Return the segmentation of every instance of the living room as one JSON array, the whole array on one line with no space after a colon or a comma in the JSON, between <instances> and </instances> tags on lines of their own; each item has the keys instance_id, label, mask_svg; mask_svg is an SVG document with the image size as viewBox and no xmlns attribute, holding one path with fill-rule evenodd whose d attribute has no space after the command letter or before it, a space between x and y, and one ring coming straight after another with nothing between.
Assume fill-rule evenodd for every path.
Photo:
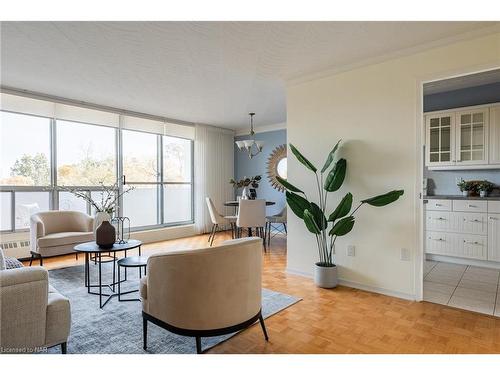
<instances>
[{"instance_id":1,"label":"living room","mask_svg":"<svg viewBox=\"0 0 500 375\"><path fill-rule=\"evenodd\" d=\"M63 13L59 16L1 17L0 134L0 291L0 350L3 358L62 358L60 354L121 355L113 358L174 358L176 354L198 354L197 358L220 358L208 354L498 354L500 350L500 264L495 260L469 262L469 254L445 259L430 255L426 217L434 200L422 178L446 179L433 170L444 165L430 165L427 153L449 154L449 142L465 132L440 124L439 152L426 134L435 134L426 120L432 113L428 104L429 86L458 100L460 94L441 83L495 75L500 67L500 25L494 12L473 21L443 17L441 21L408 20L406 15L394 16L394 21L381 20L326 19L316 16L263 19L254 14L247 21L237 15L186 17L187 7L176 17L159 21L149 13L134 18L134 7L115 19L104 6L102 16ZM490 277L488 311L444 302L423 287L445 288L439 280L428 281L429 266L472 268L478 280ZM463 170L482 169L494 184L499 180L500 116L495 117L498 94L478 103L485 115L468 127L484 133L481 161ZM498 186L489 187L489 197L449 198L450 202L481 202L491 222L497 215ZM494 251L500 242L494 228L480 235ZM481 292L459 279L447 301L462 286L470 296ZM478 150L477 138L468 133L472 143L456 147L459 156L469 144L471 156ZM468 81L470 86L498 84L494 77L492 81ZM454 104L453 110L469 108L469 104ZM450 160L445 170L458 171ZM293 356L293 360L309 362L307 357Z\"/></svg>"}]
</instances>

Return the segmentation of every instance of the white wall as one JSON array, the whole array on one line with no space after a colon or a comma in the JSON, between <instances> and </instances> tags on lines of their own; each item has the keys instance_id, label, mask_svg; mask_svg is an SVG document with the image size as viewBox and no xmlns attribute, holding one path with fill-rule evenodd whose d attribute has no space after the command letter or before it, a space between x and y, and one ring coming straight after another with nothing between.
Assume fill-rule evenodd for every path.
<instances>
[{"instance_id":1,"label":"white wall","mask_svg":"<svg viewBox=\"0 0 500 375\"><path fill-rule=\"evenodd\" d=\"M347 284L388 294L411 298L419 294L415 282L419 272L418 226L418 200L417 181L421 173L417 145L421 143L419 131L422 107L420 89L420 82L500 66L500 33L460 42L412 55L308 81L289 84L287 88L287 121L288 141L295 145L320 168L328 152L338 139L344 140L340 154L348 160L348 174L343 188L328 199L331 210L347 191L351 191L357 201L396 188L404 188L405 196L393 205L381 208L363 207L359 212L354 229L349 235L338 240L336 262L339 266L339 277ZM288 239L288 271L310 276L317 254L314 238L294 215L290 213ZM317 197L313 175L293 158L289 158L288 179L297 186L305 188L309 195ZM411 249L412 261L400 261L400 248ZM356 246L356 257L346 257L346 247L349 243Z\"/></svg>"}]
</instances>

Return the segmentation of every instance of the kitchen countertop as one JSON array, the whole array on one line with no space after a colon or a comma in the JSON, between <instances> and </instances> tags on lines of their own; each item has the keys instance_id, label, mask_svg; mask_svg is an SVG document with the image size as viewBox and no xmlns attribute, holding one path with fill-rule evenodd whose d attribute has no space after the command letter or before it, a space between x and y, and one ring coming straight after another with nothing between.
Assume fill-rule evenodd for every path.
<instances>
[{"instance_id":1,"label":"kitchen countertop","mask_svg":"<svg viewBox=\"0 0 500 375\"><path fill-rule=\"evenodd\" d=\"M453 200L480 200L489 201L487 200L494 201L500 201L500 195L494 195L483 198L482 198L478 196L471 196L465 197L461 195L426 195L422 198L425 199L432 199Z\"/></svg>"}]
</instances>

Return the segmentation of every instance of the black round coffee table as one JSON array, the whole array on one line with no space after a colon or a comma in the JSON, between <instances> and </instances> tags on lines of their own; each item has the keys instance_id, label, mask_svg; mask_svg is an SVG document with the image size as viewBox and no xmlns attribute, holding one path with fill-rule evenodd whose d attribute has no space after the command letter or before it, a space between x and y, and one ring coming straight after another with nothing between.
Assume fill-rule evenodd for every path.
<instances>
[{"instance_id":1,"label":"black round coffee table","mask_svg":"<svg viewBox=\"0 0 500 375\"><path fill-rule=\"evenodd\" d=\"M137 298L133 299L127 299L121 298L122 295L131 293L139 291L137 289L124 292L121 292L121 267L124 267L126 271L128 267L129 268L139 268L140 271L144 266L144 275L146 275L147 257L143 256L130 256L132 257L127 257L117 260L118 272L118 301L141 301Z\"/></svg>"},{"instance_id":2,"label":"black round coffee table","mask_svg":"<svg viewBox=\"0 0 500 375\"><path fill-rule=\"evenodd\" d=\"M115 286L120 283L116 281L115 271L116 267L116 252L124 251L126 258L127 256L127 251L138 248L139 257L141 254L141 249L142 241L131 239L124 243L116 243L110 248L102 248L97 245L95 241L78 244L74 247L74 251L85 253L85 285L89 294L99 295L100 308L103 308L111 298L118 295L115 291ZM110 261L103 261L104 253L113 253L111 259L113 262L113 282L109 284L102 284L102 263L108 262ZM90 275L90 258L93 253L98 265L98 284L91 284ZM109 288L111 292L109 293L103 293L102 288ZM99 292L92 291L91 288L99 288ZM103 302L103 297L109 297Z\"/></svg>"}]
</instances>

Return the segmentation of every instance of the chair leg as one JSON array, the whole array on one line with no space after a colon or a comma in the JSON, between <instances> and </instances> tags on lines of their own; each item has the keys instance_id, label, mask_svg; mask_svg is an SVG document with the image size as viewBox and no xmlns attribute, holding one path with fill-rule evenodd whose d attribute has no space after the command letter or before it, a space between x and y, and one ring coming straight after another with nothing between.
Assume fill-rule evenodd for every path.
<instances>
[{"instance_id":1,"label":"chair leg","mask_svg":"<svg viewBox=\"0 0 500 375\"><path fill-rule=\"evenodd\" d=\"M29 266L32 266L32 263L34 258L34 254L32 252L31 256Z\"/></svg>"},{"instance_id":2,"label":"chair leg","mask_svg":"<svg viewBox=\"0 0 500 375\"><path fill-rule=\"evenodd\" d=\"M218 224L215 224L213 234L211 239L210 246L214 245L213 244L214 238L215 238L218 227Z\"/></svg>"},{"instance_id":3,"label":"chair leg","mask_svg":"<svg viewBox=\"0 0 500 375\"><path fill-rule=\"evenodd\" d=\"M40 254L40 266L43 266L43 258Z\"/></svg>"},{"instance_id":4,"label":"chair leg","mask_svg":"<svg viewBox=\"0 0 500 375\"><path fill-rule=\"evenodd\" d=\"M75 253L76 260L78 260L78 252Z\"/></svg>"},{"instance_id":5,"label":"chair leg","mask_svg":"<svg viewBox=\"0 0 500 375\"><path fill-rule=\"evenodd\" d=\"M259 236L262 238L263 242L264 252L267 252L266 241L265 235L265 231L264 231L263 227L261 227L259 228L260 232L261 235Z\"/></svg>"},{"instance_id":6,"label":"chair leg","mask_svg":"<svg viewBox=\"0 0 500 375\"><path fill-rule=\"evenodd\" d=\"M265 325L264 320L261 312L259 316L259 320L264 336L266 341L269 341L269 339Z\"/></svg>"},{"instance_id":7,"label":"chair leg","mask_svg":"<svg viewBox=\"0 0 500 375\"><path fill-rule=\"evenodd\" d=\"M201 339L200 337L196 337L196 346L197 354L202 354Z\"/></svg>"},{"instance_id":8,"label":"chair leg","mask_svg":"<svg viewBox=\"0 0 500 375\"><path fill-rule=\"evenodd\" d=\"M147 350L147 319L143 317L143 349L146 350Z\"/></svg>"},{"instance_id":9,"label":"chair leg","mask_svg":"<svg viewBox=\"0 0 500 375\"><path fill-rule=\"evenodd\" d=\"M67 342L63 342L65 343L61 343L61 353L63 354L67 354Z\"/></svg>"},{"instance_id":10,"label":"chair leg","mask_svg":"<svg viewBox=\"0 0 500 375\"><path fill-rule=\"evenodd\" d=\"M271 222L266 223L268 224L268 228L267 235L268 246L270 246L271 234L272 229L272 225Z\"/></svg>"},{"instance_id":11,"label":"chair leg","mask_svg":"<svg viewBox=\"0 0 500 375\"><path fill-rule=\"evenodd\" d=\"M286 223L283 223L285 234L287 234L287 228Z\"/></svg>"}]
</instances>

